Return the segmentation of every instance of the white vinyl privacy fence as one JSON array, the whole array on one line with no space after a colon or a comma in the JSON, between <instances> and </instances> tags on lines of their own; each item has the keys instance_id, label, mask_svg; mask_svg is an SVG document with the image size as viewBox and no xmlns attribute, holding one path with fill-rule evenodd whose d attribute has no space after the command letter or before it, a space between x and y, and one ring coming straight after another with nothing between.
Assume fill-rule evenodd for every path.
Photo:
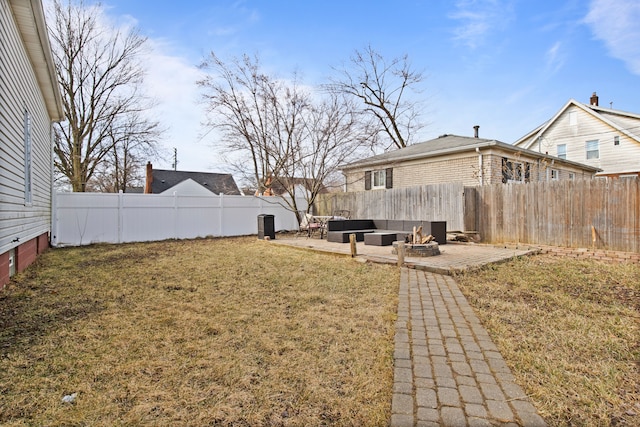
<instances>
[{"instance_id":1,"label":"white vinyl privacy fence","mask_svg":"<svg viewBox=\"0 0 640 427\"><path fill-rule=\"evenodd\" d=\"M298 226L296 215L285 208L285 201L278 197L266 197L215 195L208 196L151 194L55 193L53 206L51 242L53 246L75 246L99 243L117 243L151 241L170 239L185 239L214 236L236 236L258 234L258 214L273 215L275 231L296 230ZM304 199L297 200L299 210L304 210L307 206Z\"/></svg>"}]
</instances>

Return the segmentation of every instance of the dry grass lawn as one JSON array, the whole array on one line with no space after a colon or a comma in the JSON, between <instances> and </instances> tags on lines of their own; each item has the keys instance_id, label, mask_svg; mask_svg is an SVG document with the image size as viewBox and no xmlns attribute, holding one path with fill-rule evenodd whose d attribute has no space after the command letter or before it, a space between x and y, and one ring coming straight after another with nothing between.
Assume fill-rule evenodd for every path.
<instances>
[{"instance_id":1,"label":"dry grass lawn","mask_svg":"<svg viewBox=\"0 0 640 427\"><path fill-rule=\"evenodd\" d=\"M182 425L259 426L385 426L389 420L392 383L393 324L397 302L398 271L391 267L360 264L352 260L272 245L250 237L67 248L50 251L0 293L0 424L7 426L37 425L42 426ZM77 392L75 403L62 403L62 397Z\"/></svg>"},{"instance_id":2,"label":"dry grass lawn","mask_svg":"<svg viewBox=\"0 0 640 427\"><path fill-rule=\"evenodd\" d=\"M480 272L459 277L458 282L517 378L525 388L546 421L553 426L640 426L640 265L624 264L619 265L547 256L536 256L486 268Z\"/></svg>"}]
</instances>

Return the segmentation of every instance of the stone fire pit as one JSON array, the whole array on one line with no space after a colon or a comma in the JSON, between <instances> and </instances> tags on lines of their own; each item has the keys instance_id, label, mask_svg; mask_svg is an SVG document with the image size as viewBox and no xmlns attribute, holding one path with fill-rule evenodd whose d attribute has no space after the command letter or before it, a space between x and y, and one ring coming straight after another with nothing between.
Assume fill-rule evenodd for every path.
<instances>
[{"instance_id":1,"label":"stone fire pit","mask_svg":"<svg viewBox=\"0 0 640 427\"><path fill-rule=\"evenodd\" d=\"M434 241L428 243L422 244L417 244L405 243L405 256L422 257L426 257L440 255L440 252L438 243ZM397 250L398 242L393 242L393 248L392 253L397 256Z\"/></svg>"}]
</instances>

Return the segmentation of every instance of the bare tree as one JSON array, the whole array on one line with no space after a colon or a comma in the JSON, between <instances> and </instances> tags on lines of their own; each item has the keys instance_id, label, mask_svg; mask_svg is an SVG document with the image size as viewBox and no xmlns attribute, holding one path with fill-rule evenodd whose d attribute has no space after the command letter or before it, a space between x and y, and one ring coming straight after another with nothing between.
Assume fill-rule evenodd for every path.
<instances>
[{"instance_id":1,"label":"bare tree","mask_svg":"<svg viewBox=\"0 0 640 427\"><path fill-rule=\"evenodd\" d=\"M212 53L201 68L209 73L199 83L203 90L203 97L210 119L207 126L221 131L227 148L241 154L239 169L252 172L251 181L256 185L258 194L269 194L271 187L277 186L290 196L284 200L290 210L297 212L296 196L304 196L310 206L323 188L323 182L337 172L337 167L351 156L357 155L359 149L370 141L365 135L367 128L360 122L352 104L339 94L334 94L327 99L316 100L310 90L304 90L297 78L288 81L276 79L261 72L258 59L247 56L226 63ZM295 189L304 189L301 195Z\"/></svg>"},{"instance_id":2,"label":"bare tree","mask_svg":"<svg viewBox=\"0 0 640 427\"><path fill-rule=\"evenodd\" d=\"M224 141L229 149L247 155L251 168L243 167L245 171L249 170L260 194L267 190L274 177L280 175L282 169L288 167L296 135L299 131L298 125L301 113L307 106L309 99L308 94L302 91L294 79L290 84L272 78L261 72L258 59L245 55L241 59L235 58L227 64L212 53L200 67L209 73L198 84L203 88L203 99L209 114L210 120L207 126L222 131Z\"/></svg>"},{"instance_id":3,"label":"bare tree","mask_svg":"<svg viewBox=\"0 0 640 427\"><path fill-rule=\"evenodd\" d=\"M134 140L139 142L143 135L151 136L143 145L147 147L154 145L159 134L158 123L146 118L144 114L153 104L140 92L144 71L140 63L146 40L135 30L124 31L103 25L98 18L103 15L100 5L88 6L70 1L64 5L56 0L52 11L53 25L49 30L66 117L66 121L57 125L54 141L55 166L69 181L73 191L86 191L88 184L98 169L104 166L109 156L124 149L119 145Z\"/></svg>"},{"instance_id":4,"label":"bare tree","mask_svg":"<svg viewBox=\"0 0 640 427\"><path fill-rule=\"evenodd\" d=\"M114 144L102 163L97 167L94 178L87 186L88 191L96 190L102 192L125 192L132 187L144 185L145 175L145 165L148 160L160 157L156 141L161 131L157 125L153 126L143 121L143 126L135 113L126 117L127 122L115 127L126 131L110 134Z\"/></svg>"},{"instance_id":5,"label":"bare tree","mask_svg":"<svg viewBox=\"0 0 640 427\"><path fill-rule=\"evenodd\" d=\"M364 105L363 110L374 117L378 125L379 134L388 141L387 148L391 147L402 148L410 144L413 136L424 127L420 120L420 106L418 102L407 98L408 91L419 92L419 87L425 78L422 73L412 69L407 55L388 61L370 46L361 51L356 50L348 66L338 70L339 74L328 86L330 91L347 94L361 101Z\"/></svg>"}]
</instances>

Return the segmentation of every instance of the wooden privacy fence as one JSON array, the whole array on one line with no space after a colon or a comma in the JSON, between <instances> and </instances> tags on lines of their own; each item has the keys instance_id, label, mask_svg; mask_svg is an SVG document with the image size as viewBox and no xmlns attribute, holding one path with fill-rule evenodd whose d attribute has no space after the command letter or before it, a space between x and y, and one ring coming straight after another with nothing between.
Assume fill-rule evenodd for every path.
<instances>
[{"instance_id":1,"label":"wooden privacy fence","mask_svg":"<svg viewBox=\"0 0 640 427\"><path fill-rule=\"evenodd\" d=\"M595 179L591 180L541 182L522 185L496 185L476 187L475 216L477 227L483 241L490 243L512 242L570 247L579 247L634 252L640 252L640 180L636 178L625 178L614 180Z\"/></svg>"},{"instance_id":2,"label":"wooden privacy fence","mask_svg":"<svg viewBox=\"0 0 640 427\"><path fill-rule=\"evenodd\" d=\"M323 215L330 215L337 210L350 210L352 218L439 221L447 221L447 229L460 231L464 229L464 186L460 183L453 183L413 187L344 193L333 193L320 195L314 204L316 214Z\"/></svg>"},{"instance_id":3,"label":"wooden privacy fence","mask_svg":"<svg viewBox=\"0 0 640 427\"><path fill-rule=\"evenodd\" d=\"M460 184L447 184L362 192L325 194L320 196L315 204L316 214L331 215L335 210L344 209L350 210L353 218L447 221L447 231L476 231L484 243L501 243L510 242L579 248L588 248L635 252L640 252L640 178L625 178L615 180L603 179L542 182L522 184L499 184L475 187L464 187Z\"/></svg>"}]
</instances>

